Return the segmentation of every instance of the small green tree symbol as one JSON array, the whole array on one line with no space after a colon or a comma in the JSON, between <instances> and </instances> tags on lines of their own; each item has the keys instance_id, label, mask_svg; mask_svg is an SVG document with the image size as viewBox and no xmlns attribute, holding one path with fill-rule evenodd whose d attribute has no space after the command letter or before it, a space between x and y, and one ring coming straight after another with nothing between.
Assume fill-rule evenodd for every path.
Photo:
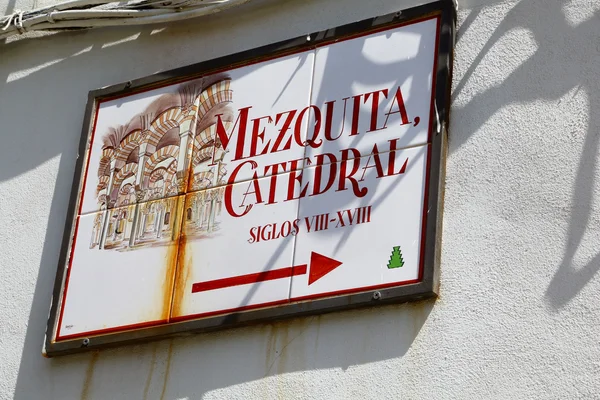
<instances>
[{"instance_id":1,"label":"small green tree symbol","mask_svg":"<svg viewBox=\"0 0 600 400\"><path fill-rule=\"evenodd\" d=\"M403 266L404 262L400 248L400 246L394 246L393 249L390 259L387 265L388 269L399 268Z\"/></svg>"}]
</instances>

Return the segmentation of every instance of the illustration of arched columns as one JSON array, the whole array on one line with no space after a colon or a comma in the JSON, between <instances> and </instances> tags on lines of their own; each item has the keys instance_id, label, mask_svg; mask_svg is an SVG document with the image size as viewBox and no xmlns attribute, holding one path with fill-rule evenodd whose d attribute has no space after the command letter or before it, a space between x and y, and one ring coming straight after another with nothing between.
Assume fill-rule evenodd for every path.
<instances>
[{"instance_id":1,"label":"illustration of arched columns","mask_svg":"<svg viewBox=\"0 0 600 400\"><path fill-rule=\"evenodd\" d=\"M166 168L162 167L157 167L150 173L149 180L149 189L152 193L152 197L164 197L166 194L166 184L165 179L167 172ZM158 188L161 192L156 192Z\"/></svg>"},{"instance_id":2,"label":"illustration of arched columns","mask_svg":"<svg viewBox=\"0 0 600 400\"><path fill-rule=\"evenodd\" d=\"M136 196L134 187L135 177L135 171L121 182L121 184L118 190L116 206L114 207L121 207L136 204Z\"/></svg>"},{"instance_id":3,"label":"illustration of arched columns","mask_svg":"<svg viewBox=\"0 0 600 400\"><path fill-rule=\"evenodd\" d=\"M146 189L143 181L144 175L144 168L138 168L136 173L135 186L137 201L138 203L144 201L146 198ZM145 163L152 154L147 151L148 143L144 141L139 147L138 165L142 166L146 164Z\"/></svg>"},{"instance_id":4,"label":"illustration of arched columns","mask_svg":"<svg viewBox=\"0 0 600 400\"><path fill-rule=\"evenodd\" d=\"M138 168L137 163L131 163L127 164L121 169L117 168L118 160L115 158L111 163L111 173L108 185L107 186L107 198L108 208L107 212L110 216L113 214L109 211L116 206L118 195L122 182L127 178L135 174ZM101 245L100 248L103 248L106 241L108 228L113 221L107 217L107 220L104 224L104 231L102 235Z\"/></svg>"},{"instance_id":5,"label":"illustration of arched columns","mask_svg":"<svg viewBox=\"0 0 600 400\"><path fill-rule=\"evenodd\" d=\"M145 161L144 166L144 176L143 178L144 182L147 182L146 187L149 187L151 174L159 164L164 162L171 163L173 159L176 161L179 154L179 146L172 145L168 145L159 149L155 152Z\"/></svg>"},{"instance_id":6,"label":"illustration of arched columns","mask_svg":"<svg viewBox=\"0 0 600 400\"><path fill-rule=\"evenodd\" d=\"M192 143L195 133L196 119L195 119L198 106L198 100L195 102L183 119L180 125L180 130L179 134L180 138L179 154L177 160L177 167L176 176L178 193L185 193L187 190L189 174L188 173L189 161L191 157Z\"/></svg>"},{"instance_id":7,"label":"illustration of arched columns","mask_svg":"<svg viewBox=\"0 0 600 400\"><path fill-rule=\"evenodd\" d=\"M153 115L152 113L148 113L139 116L140 123L143 139L138 148L138 166L143 167L148 159L154 151L154 147L148 144L148 138L150 135L150 131ZM144 180L144 168L139 168L136 175L135 187L138 204L146 200L146 189Z\"/></svg>"},{"instance_id":8,"label":"illustration of arched columns","mask_svg":"<svg viewBox=\"0 0 600 400\"><path fill-rule=\"evenodd\" d=\"M233 93L230 87L231 79L225 79L215 83L203 90L199 97L198 116L198 125L201 131L195 135L192 165L193 170L192 175L195 179L196 174L211 170L217 178L221 175L219 171L223 162L225 152L220 143L217 133L217 120L216 115L222 115L221 123L226 132L229 132L233 125L231 112L228 105L232 102ZM217 186L218 182L214 181L202 183L193 181L192 185L196 190Z\"/></svg>"},{"instance_id":9,"label":"illustration of arched columns","mask_svg":"<svg viewBox=\"0 0 600 400\"><path fill-rule=\"evenodd\" d=\"M176 173L178 165L178 161L172 161L168 168L167 167L167 172L165 176L165 185L166 195L170 196L178 193L176 181Z\"/></svg>"},{"instance_id":10,"label":"illustration of arched columns","mask_svg":"<svg viewBox=\"0 0 600 400\"><path fill-rule=\"evenodd\" d=\"M117 164L117 160L116 159L112 159L110 165L110 171L109 180L107 186L107 208L111 208L114 206L114 202L112 198L111 199L111 194L113 186L113 183L115 176L119 171L119 170L116 165Z\"/></svg>"},{"instance_id":11,"label":"illustration of arched columns","mask_svg":"<svg viewBox=\"0 0 600 400\"><path fill-rule=\"evenodd\" d=\"M121 243L129 244L129 236L131 232L130 224L128 223L130 216L131 218L130 212L135 208L130 209L129 207L124 207L122 208L116 208L109 211L110 215L110 224L112 224L110 231L108 232L108 236L107 240L110 240L112 245L117 245Z\"/></svg>"},{"instance_id":12,"label":"illustration of arched columns","mask_svg":"<svg viewBox=\"0 0 600 400\"><path fill-rule=\"evenodd\" d=\"M220 214L221 208L221 203L224 189L218 188L208 192L210 199L209 217L208 220L207 232L210 233L215 230L216 220L216 216Z\"/></svg>"},{"instance_id":13,"label":"illustration of arched columns","mask_svg":"<svg viewBox=\"0 0 600 400\"><path fill-rule=\"evenodd\" d=\"M218 146L219 142L215 141L216 135L216 123L208 127L198 134L194 143L194 157L192 161L193 169L193 175L194 179L191 186L196 190L200 190L217 186L223 183L221 181L225 174L225 164L223 161L225 154L222 147ZM207 177L203 174L210 170L213 174L210 181L200 181L198 177ZM231 122L225 122L224 125L226 129L230 128Z\"/></svg>"},{"instance_id":14,"label":"illustration of arched columns","mask_svg":"<svg viewBox=\"0 0 600 400\"><path fill-rule=\"evenodd\" d=\"M103 148L101 158L99 163L98 172L98 184L96 190L97 202L98 210L102 210L108 208L107 198L108 190L110 182L111 168L111 161L113 158L115 153L114 148Z\"/></svg>"},{"instance_id":15,"label":"illustration of arched columns","mask_svg":"<svg viewBox=\"0 0 600 400\"><path fill-rule=\"evenodd\" d=\"M147 216L148 211L144 208L142 210L138 204L137 216L137 220L135 224L135 235L136 241L142 238L145 229Z\"/></svg>"},{"instance_id":16,"label":"illustration of arched columns","mask_svg":"<svg viewBox=\"0 0 600 400\"><path fill-rule=\"evenodd\" d=\"M190 195L189 200L189 207L184 210L184 225L186 229L186 234L192 236L196 233L204 230L204 221L206 213L204 211L206 194L205 190L200 192L196 192Z\"/></svg>"},{"instance_id":17,"label":"illustration of arched columns","mask_svg":"<svg viewBox=\"0 0 600 400\"><path fill-rule=\"evenodd\" d=\"M138 163L129 163L124 165L124 167L120 169L116 169L117 172L114 174L111 189L109 193L110 198L111 202L111 208L116 207L118 198L121 191L121 187L124 182L128 178L135 176L138 168ZM133 181L133 179L130 180Z\"/></svg>"},{"instance_id":18,"label":"illustration of arched columns","mask_svg":"<svg viewBox=\"0 0 600 400\"><path fill-rule=\"evenodd\" d=\"M174 128L180 128L182 122L186 117L183 113L181 107L177 107L166 110L161 114L152 122L148 132L146 153L155 154L163 149L156 150L161 138L170 130ZM172 144L166 147L177 147L177 153L172 155L176 160L180 160L181 136L181 130L180 133L180 143L176 146ZM148 171L145 169L144 181L148 178ZM144 165L148 165L146 160Z\"/></svg>"},{"instance_id":19,"label":"illustration of arched columns","mask_svg":"<svg viewBox=\"0 0 600 400\"><path fill-rule=\"evenodd\" d=\"M153 231L154 225L155 217L152 212L151 207L146 203L141 206L141 210L139 211L140 221L137 228L137 239L140 240L144 239L147 233ZM151 229L147 228L151 227Z\"/></svg>"},{"instance_id":20,"label":"illustration of arched columns","mask_svg":"<svg viewBox=\"0 0 600 400\"><path fill-rule=\"evenodd\" d=\"M103 213L97 213L94 220L93 229L91 238L91 242L89 248L92 249L98 245L100 244L102 232L103 218L104 217Z\"/></svg>"},{"instance_id":21,"label":"illustration of arched columns","mask_svg":"<svg viewBox=\"0 0 600 400\"><path fill-rule=\"evenodd\" d=\"M132 165L138 166L138 155L135 149L139 147L143 140L142 130L136 128L134 131L128 132L120 142L115 150L114 157L114 165L116 169L120 170L128 168L127 173L123 178L130 176L129 172L133 169ZM116 201L118 196L119 185L115 186L114 182L109 187L109 198ZM111 208L114 205L110 205Z\"/></svg>"},{"instance_id":22,"label":"illustration of arched columns","mask_svg":"<svg viewBox=\"0 0 600 400\"><path fill-rule=\"evenodd\" d=\"M197 211L197 219L196 223L197 223L199 229L202 229L202 226L204 221L203 220L205 216L204 210L205 208L205 204L204 200L205 198L206 192L200 192L197 198L197 207L196 205Z\"/></svg>"},{"instance_id":23,"label":"illustration of arched columns","mask_svg":"<svg viewBox=\"0 0 600 400\"><path fill-rule=\"evenodd\" d=\"M193 175L193 181L192 188L195 190L202 190L211 187L214 183L213 178L215 166L211 166L210 163L213 152L213 146L210 144L202 148L196 147L194 158L191 164L194 166ZM217 168L219 163L217 162Z\"/></svg>"},{"instance_id":24,"label":"illustration of arched columns","mask_svg":"<svg viewBox=\"0 0 600 400\"><path fill-rule=\"evenodd\" d=\"M156 239L161 238L163 222L163 217L165 212L165 208L163 204L161 203L157 203L156 206L156 214L157 216L155 226Z\"/></svg>"},{"instance_id":25,"label":"illustration of arched columns","mask_svg":"<svg viewBox=\"0 0 600 400\"><path fill-rule=\"evenodd\" d=\"M110 190L112 187L115 175L118 173L118 169L116 167L117 159L113 158L110 163L110 171L109 180L107 186L107 191L106 202L107 208L105 220L103 226L103 230L99 247L99 248L103 250L106 239L107 232L110 224L109 218L110 210L114 204L110 196Z\"/></svg>"}]
</instances>

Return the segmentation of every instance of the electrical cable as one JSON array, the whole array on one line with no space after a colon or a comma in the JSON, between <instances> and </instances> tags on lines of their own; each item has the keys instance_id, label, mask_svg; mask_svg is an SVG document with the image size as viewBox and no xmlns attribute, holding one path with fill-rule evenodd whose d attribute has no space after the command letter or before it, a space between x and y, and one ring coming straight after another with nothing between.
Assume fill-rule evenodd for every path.
<instances>
[{"instance_id":1,"label":"electrical cable","mask_svg":"<svg viewBox=\"0 0 600 400\"><path fill-rule=\"evenodd\" d=\"M135 0L124 2L117 2L106 0L73 0L29 11L16 10L12 14L0 17L0 39L24 33L29 31L54 30L76 28L91 28L113 26L124 26L163 23L177 21L213 14L244 3L251 0Z\"/></svg>"}]
</instances>

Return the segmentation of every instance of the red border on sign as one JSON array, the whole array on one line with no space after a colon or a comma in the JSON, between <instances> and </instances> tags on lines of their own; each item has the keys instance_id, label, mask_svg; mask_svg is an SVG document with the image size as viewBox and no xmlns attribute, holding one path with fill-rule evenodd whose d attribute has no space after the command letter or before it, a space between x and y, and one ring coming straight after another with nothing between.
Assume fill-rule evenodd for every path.
<instances>
[{"instance_id":1,"label":"red border on sign","mask_svg":"<svg viewBox=\"0 0 600 400\"><path fill-rule=\"evenodd\" d=\"M91 136L88 145L87 159L83 174L83 184L81 188L74 232L69 257L67 274L60 306L60 312L55 341L63 341L104 334L117 333L172 323L234 313L310 300L363 292L372 290L416 284L422 281L424 268L426 231L428 211L429 189L431 158L432 127L434 119L437 69L439 48L441 16L439 14L420 18L413 20L347 36L341 39L334 39L320 43L313 47L306 49L300 49L275 55L255 59L248 62L209 71L205 73L155 86L117 96L107 97L97 102ZM437 19L435 38L434 59L433 63L429 127L427 141L428 148L427 152L425 186L424 191L419 270L418 279L397 282L365 287L349 289L311 295L217 311L178 317L172 317L167 320L158 320L126 325L62 336L60 335L68 289L78 229L87 181L87 177L100 105L105 102L142 93L185 82L204 76L235 69L271 60L314 50L320 47L353 39L430 20Z\"/></svg>"},{"instance_id":2,"label":"red border on sign","mask_svg":"<svg viewBox=\"0 0 600 400\"><path fill-rule=\"evenodd\" d=\"M165 324L169 322L168 320L161 320L159 321L152 321L134 324L118 326L118 327L104 329L91 331L69 335L62 336L60 339L61 341L82 338L82 337L95 336L113 333L120 333L126 331L136 330L156 326L161 324Z\"/></svg>"}]
</instances>

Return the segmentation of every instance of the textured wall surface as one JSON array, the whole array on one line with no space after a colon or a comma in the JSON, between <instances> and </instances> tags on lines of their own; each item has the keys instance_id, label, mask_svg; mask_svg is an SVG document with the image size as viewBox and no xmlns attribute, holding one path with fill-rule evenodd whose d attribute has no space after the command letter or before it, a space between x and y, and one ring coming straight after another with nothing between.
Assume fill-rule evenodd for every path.
<instances>
[{"instance_id":1,"label":"textured wall surface","mask_svg":"<svg viewBox=\"0 0 600 400\"><path fill-rule=\"evenodd\" d=\"M0 43L0 372L0 399L203 399L335 398L472 399L597 398L600 394L600 112L600 3L596 0L466 0L461 2L454 74L443 237L440 298L432 301L333 314L80 355L44 360L41 349L85 104L89 90L388 12L410 5L400 0L259 1L219 16L171 25L61 33ZM39 6L45 2L0 0L0 13Z\"/></svg>"}]
</instances>

